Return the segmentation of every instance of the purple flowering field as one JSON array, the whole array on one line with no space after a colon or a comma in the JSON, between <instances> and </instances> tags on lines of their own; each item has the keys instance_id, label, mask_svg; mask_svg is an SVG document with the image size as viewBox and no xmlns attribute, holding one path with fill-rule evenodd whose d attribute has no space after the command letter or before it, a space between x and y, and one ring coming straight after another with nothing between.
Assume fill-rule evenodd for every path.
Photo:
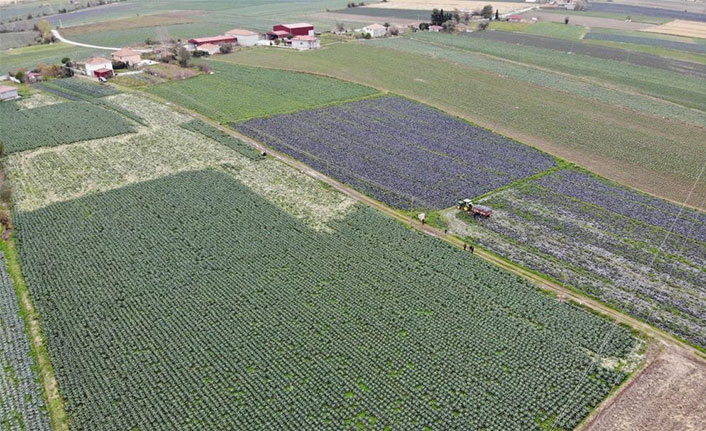
<instances>
[{"instance_id":1,"label":"purple flowering field","mask_svg":"<svg viewBox=\"0 0 706 431\"><path fill-rule=\"evenodd\" d=\"M402 98L390 96L347 103L324 108L252 120L232 125L240 132L289 155L385 203L398 208L443 208L451 206L460 198L478 196L518 180L552 168L556 164L551 156L484 129L472 125L428 106Z\"/></svg>"},{"instance_id":2,"label":"purple flowering field","mask_svg":"<svg viewBox=\"0 0 706 431\"><path fill-rule=\"evenodd\" d=\"M468 235L484 246L525 266L549 275L702 347L706 347L706 213L690 209L680 210L680 206L609 182L579 170L563 169L520 185L494 193L479 201L494 208L495 213L490 219L474 221L467 217Z\"/></svg>"}]
</instances>

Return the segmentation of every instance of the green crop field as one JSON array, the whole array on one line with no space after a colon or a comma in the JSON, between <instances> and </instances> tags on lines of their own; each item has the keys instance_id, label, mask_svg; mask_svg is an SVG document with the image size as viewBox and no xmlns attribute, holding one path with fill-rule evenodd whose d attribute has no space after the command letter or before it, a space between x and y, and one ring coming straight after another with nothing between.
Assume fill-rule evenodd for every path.
<instances>
[{"instance_id":1,"label":"green crop field","mask_svg":"<svg viewBox=\"0 0 706 431\"><path fill-rule=\"evenodd\" d=\"M519 32L563 39L572 40L579 40L588 31L584 26L572 25L566 25L558 23L550 22L522 23L514 23L498 21L490 23L489 28L493 30Z\"/></svg>"},{"instance_id":2,"label":"green crop field","mask_svg":"<svg viewBox=\"0 0 706 431\"><path fill-rule=\"evenodd\" d=\"M706 111L706 88L703 84L703 78L642 66L633 65L620 61L608 60L578 55L569 55L565 52L513 44L473 37L462 37L438 33L418 32L409 37L414 39L485 54L577 75L599 79L692 108Z\"/></svg>"},{"instance_id":3,"label":"green crop field","mask_svg":"<svg viewBox=\"0 0 706 431\"><path fill-rule=\"evenodd\" d=\"M202 75L183 81L175 81L146 88L149 92L194 110L213 119L223 122L233 122L254 117L273 115L308 108L318 107L337 102L368 96L377 93L374 89L333 79L298 73L253 68L214 62L214 75Z\"/></svg>"},{"instance_id":4,"label":"green crop field","mask_svg":"<svg viewBox=\"0 0 706 431\"><path fill-rule=\"evenodd\" d=\"M7 72L16 70L20 68L36 68L40 63L51 64L58 64L63 57L67 57L78 60L84 60L93 55L105 55L105 51L88 48L78 47L62 43L57 43L49 45L42 45L25 47L8 50L0 51L0 74L6 74Z\"/></svg>"},{"instance_id":5,"label":"green crop field","mask_svg":"<svg viewBox=\"0 0 706 431\"><path fill-rule=\"evenodd\" d=\"M30 109L21 109L16 102L5 102L0 105L0 128L2 132L0 141L4 146L5 153L10 153L48 146L55 146L80 141L112 136L134 132L136 127L122 115L87 102L71 102L61 103Z\"/></svg>"},{"instance_id":6,"label":"green crop field","mask_svg":"<svg viewBox=\"0 0 706 431\"><path fill-rule=\"evenodd\" d=\"M57 379L75 430L132 429L390 429L469 429L506 430L512 426L532 431L553 422L557 430L571 429L627 375L601 359L611 357L620 365L637 343L628 331L571 304L556 301L520 279L443 242L408 229L368 208L357 207L343 219L330 222L332 233L316 232L223 172L188 172L15 214L24 273L40 315ZM582 379L585 368L594 363L591 378ZM602 347L603 338L610 330L612 335Z\"/></svg>"},{"instance_id":7,"label":"green crop field","mask_svg":"<svg viewBox=\"0 0 706 431\"><path fill-rule=\"evenodd\" d=\"M706 114L701 112L665 101L632 92L619 90L613 87L600 85L577 78L507 61L468 51L404 38L388 38L368 41L365 44L406 52L430 56L503 76L509 77L532 84L570 93L583 97L591 98L604 103L629 109L661 118L666 118L699 126L706 127Z\"/></svg>"},{"instance_id":8,"label":"green crop field","mask_svg":"<svg viewBox=\"0 0 706 431\"><path fill-rule=\"evenodd\" d=\"M220 61L322 73L387 90L416 99L587 167L604 176L646 191L677 200L684 200L699 170L703 153L704 129L631 111L567 93L530 85L525 82L419 54L397 52L358 43L336 44L305 56L278 50L251 50L220 57ZM691 204L700 206L706 191L701 188L692 195Z\"/></svg>"}]
</instances>

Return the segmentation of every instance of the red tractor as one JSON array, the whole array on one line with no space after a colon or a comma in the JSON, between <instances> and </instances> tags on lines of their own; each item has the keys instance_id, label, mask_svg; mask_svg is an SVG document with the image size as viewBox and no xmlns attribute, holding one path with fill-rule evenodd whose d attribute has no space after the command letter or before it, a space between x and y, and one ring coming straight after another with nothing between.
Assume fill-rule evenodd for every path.
<instances>
[{"instance_id":1,"label":"red tractor","mask_svg":"<svg viewBox=\"0 0 706 431\"><path fill-rule=\"evenodd\" d=\"M474 217L482 216L483 217L490 217L492 214L492 209L486 206L478 205L473 205L471 199L464 199L458 201L457 208L466 212L474 213L473 214Z\"/></svg>"}]
</instances>

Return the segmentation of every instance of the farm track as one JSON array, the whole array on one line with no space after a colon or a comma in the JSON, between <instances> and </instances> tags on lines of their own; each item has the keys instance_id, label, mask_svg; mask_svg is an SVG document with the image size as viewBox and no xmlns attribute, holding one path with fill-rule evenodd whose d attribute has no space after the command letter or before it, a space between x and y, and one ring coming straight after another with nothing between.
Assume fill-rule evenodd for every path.
<instances>
[{"instance_id":1,"label":"farm track","mask_svg":"<svg viewBox=\"0 0 706 431\"><path fill-rule=\"evenodd\" d=\"M645 66L700 77L706 77L706 66L693 62L671 59L650 54L642 53L597 45L583 44L579 42L570 41L534 35L508 32L490 31L492 32L474 32L464 36L526 46L559 51L609 60L619 61L641 66Z\"/></svg>"}]
</instances>

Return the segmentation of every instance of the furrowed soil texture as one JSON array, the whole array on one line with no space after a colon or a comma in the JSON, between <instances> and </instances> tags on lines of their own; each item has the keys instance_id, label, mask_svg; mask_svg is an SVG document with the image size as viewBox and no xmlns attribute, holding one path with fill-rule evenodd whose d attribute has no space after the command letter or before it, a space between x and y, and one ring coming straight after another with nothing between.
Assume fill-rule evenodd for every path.
<instances>
[{"instance_id":1,"label":"furrowed soil texture","mask_svg":"<svg viewBox=\"0 0 706 431\"><path fill-rule=\"evenodd\" d=\"M250 50L219 58L225 61L327 74L410 97L576 163L613 180L678 201L684 201L703 163L703 145L706 135L703 128L642 114L585 98L536 86L471 67L456 64L424 55L394 51L356 43L332 45L324 49L302 55L282 50ZM689 203L694 206L700 205L706 193L706 187L698 187Z\"/></svg>"},{"instance_id":2,"label":"furrowed soil texture","mask_svg":"<svg viewBox=\"0 0 706 431\"><path fill-rule=\"evenodd\" d=\"M492 218L475 220L462 216L468 223L468 231L459 233L499 254L534 270L539 271L676 335L702 348L706 348L706 223L706 214L679 206L611 183L578 170L564 169L522 185L495 193L478 201L495 209Z\"/></svg>"},{"instance_id":3,"label":"furrowed soil texture","mask_svg":"<svg viewBox=\"0 0 706 431\"><path fill-rule=\"evenodd\" d=\"M551 156L460 120L425 105L398 97L381 97L331 107L262 119L256 119L233 125L236 130L297 159L391 206L406 209L432 208L439 209L451 206L462 196L477 196L553 167L555 163Z\"/></svg>"},{"instance_id":4,"label":"furrowed soil texture","mask_svg":"<svg viewBox=\"0 0 706 431\"><path fill-rule=\"evenodd\" d=\"M625 377L625 373L606 364L622 362L637 343L627 330L571 304L556 301L520 279L447 244L406 228L368 208L358 207L344 219L332 222L332 233L314 231L226 174L211 171L189 172L16 214L24 274L40 313L56 376L75 430L142 429L234 429L265 430L338 429L441 430L481 428L489 430L539 430L548 423L570 430ZM582 379L585 368L594 363L590 379ZM604 349L600 348L606 332L614 334ZM564 414L556 417L560 407L569 402Z\"/></svg>"},{"instance_id":5,"label":"furrowed soil texture","mask_svg":"<svg viewBox=\"0 0 706 431\"><path fill-rule=\"evenodd\" d=\"M147 91L194 110L215 120L223 122L244 120L248 118L271 115L321 106L336 102L368 96L376 93L374 89L329 78L318 77L304 74L270 70L265 70L219 63L212 63L215 71L214 75L202 75L188 80L171 82L147 88Z\"/></svg>"}]
</instances>

